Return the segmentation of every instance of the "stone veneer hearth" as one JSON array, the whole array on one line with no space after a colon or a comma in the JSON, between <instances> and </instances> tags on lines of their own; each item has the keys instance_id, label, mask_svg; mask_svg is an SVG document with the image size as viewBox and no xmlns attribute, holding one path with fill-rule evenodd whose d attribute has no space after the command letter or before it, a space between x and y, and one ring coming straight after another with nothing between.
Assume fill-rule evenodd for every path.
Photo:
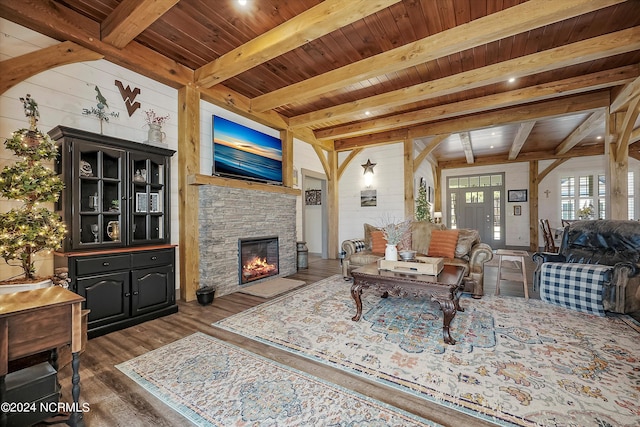
<instances>
[{"instance_id":1,"label":"stone veneer hearth","mask_svg":"<svg viewBox=\"0 0 640 427\"><path fill-rule=\"evenodd\" d=\"M238 271L238 239L260 237L267 235L279 237L279 260L280 276L287 276L296 273L296 196L259 190L232 188L213 185L204 185L199 187L199 244L200 256L199 265L200 283L204 285L216 285L216 296L226 295L240 290Z\"/></svg>"}]
</instances>

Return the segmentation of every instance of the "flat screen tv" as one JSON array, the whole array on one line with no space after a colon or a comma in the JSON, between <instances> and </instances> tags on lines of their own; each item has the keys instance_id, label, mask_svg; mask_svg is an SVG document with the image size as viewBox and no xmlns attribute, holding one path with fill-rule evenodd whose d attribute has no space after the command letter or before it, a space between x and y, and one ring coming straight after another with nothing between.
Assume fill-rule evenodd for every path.
<instances>
[{"instance_id":1,"label":"flat screen tv","mask_svg":"<svg viewBox=\"0 0 640 427\"><path fill-rule=\"evenodd\" d=\"M213 120L213 174L222 176L256 181L278 185L282 185L282 145L281 140L258 131L214 115Z\"/></svg>"}]
</instances>

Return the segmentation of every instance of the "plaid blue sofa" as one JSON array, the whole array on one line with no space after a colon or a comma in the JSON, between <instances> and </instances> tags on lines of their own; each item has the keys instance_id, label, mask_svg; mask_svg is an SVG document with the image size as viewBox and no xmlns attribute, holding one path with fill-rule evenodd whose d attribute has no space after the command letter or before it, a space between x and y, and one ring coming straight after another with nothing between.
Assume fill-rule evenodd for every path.
<instances>
[{"instance_id":1,"label":"plaid blue sofa","mask_svg":"<svg viewBox=\"0 0 640 427\"><path fill-rule=\"evenodd\" d=\"M605 311L628 313L640 310L640 222L623 220L586 220L576 221L565 227L559 253L540 252L534 253L532 257L537 266L534 272L534 288L539 287L542 300L572 309L603 316Z\"/></svg>"}]
</instances>

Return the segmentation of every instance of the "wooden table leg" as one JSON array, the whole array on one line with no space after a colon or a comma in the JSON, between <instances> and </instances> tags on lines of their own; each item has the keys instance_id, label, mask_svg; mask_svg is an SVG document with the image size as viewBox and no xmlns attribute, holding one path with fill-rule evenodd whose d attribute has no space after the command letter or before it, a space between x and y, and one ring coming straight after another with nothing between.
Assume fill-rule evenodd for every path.
<instances>
[{"instance_id":1,"label":"wooden table leg","mask_svg":"<svg viewBox=\"0 0 640 427\"><path fill-rule=\"evenodd\" d=\"M438 303L443 313L443 339L446 344L455 345L457 341L451 336L449 327L451 322L455 316L457 311L463 311L457 302L448 295L437 294L433 294L430 300Z\"/></svg>"},{"instance_id":2,"label":"wooden table leg","mask_svg":"<svg viewBox=\"0 0 640 427\"><path fill-rule=\"evenodd\" d=\"M353 321L357 321L360 319L362 312L362 303L361 301L362 287L358 282L357 284L354 278L354 282L351 288L351 295L355 302L356 306L356 315L352 319Z\"/></svg>"},{"instance_id":3,"label":"wooden table leg","mask_svg":"<svg viewBox=\"0 0 640 427\"><path fill-rule=\"evenodd\" d=\"M82 412L80 410L79 396L80 394L80 382L79 367L80 361L79 356L80 352L74 352L72 355L72 388L73 406L74 411L70 415L68 422L68 425L75 427L84 427L85 425Z\"/></svg>"}]
</instances>

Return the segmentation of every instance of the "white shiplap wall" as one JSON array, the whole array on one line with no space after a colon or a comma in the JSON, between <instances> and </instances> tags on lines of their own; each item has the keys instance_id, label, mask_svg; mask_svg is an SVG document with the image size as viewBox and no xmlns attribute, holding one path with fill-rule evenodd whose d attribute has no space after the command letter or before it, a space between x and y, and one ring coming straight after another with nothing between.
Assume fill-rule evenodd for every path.
<instances>
[{"instance_id":1,"label":"white shiplap wall","mask_svg":"<svg viewBox=\"0 0 640 427\"><path fill-rule=\"evenodd\" d=\"M46 132L59 124L98 133L101 129L98 120L92 116L82 115L82 109L94 107L96 103L94 86L98 86L109 103L110 111L120 112L118 117L103 125L103 134L111 136L141 142L147 139L144 111L152 108L160 115L170 115L170 121L162 128L166 135L165 142L168 148L177 150L177 90L104 60L99 60L62 66L36 75L18 84L0 95L0 138L5 139L15 130L28 126L19 98L29 93L38 101L41 117L37 127ZM0 61L12 58L56 44L55 40L0 18ZM212 114L218 115L279 138L278 131L201 100L201 173L210 175L212 163ZM179 236L178 197L178 153L172 158L171 191L171 242L177 245ZM294 140L294 164L299 171L304 168L322 173L322 167L314 151L308 144ZM134 99L142 104L130 118L118 89L115 85L115 80L121 81L125 87L140 88L142 92ZM52 274L52 254L43 254L38 257L37 267L39 275L46 276ZM0 263L0 281L19 273L18 269L8 267ZM0 147L0 168L15 161L10 152ZM5 211L11 208L14 203L0 199L0 210ZM298 239L302 239L300 209L297 209Z\"/></svg>"}]
</instances>

